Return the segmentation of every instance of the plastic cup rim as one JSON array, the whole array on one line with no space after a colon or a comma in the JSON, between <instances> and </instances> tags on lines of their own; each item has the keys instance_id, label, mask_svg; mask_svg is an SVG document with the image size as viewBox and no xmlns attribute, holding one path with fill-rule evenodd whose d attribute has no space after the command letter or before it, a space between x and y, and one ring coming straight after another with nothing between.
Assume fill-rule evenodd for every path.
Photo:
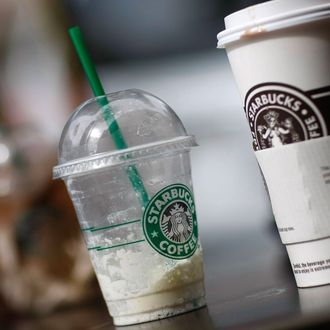
<instances>
[{"instance_id":1,"label":"plastic cup rim","mask_svg":"<svg viewBox=\"0 0 330 330\"><path fill-rule=\"evenodd\" d=\"M190 135L187 135L145 144L131 147L125 149L99 153L94 155L75 159L53 167L53 179L57 179L84 174L94 170L98 170L104 168L119 165L126 165L144 158L157 156L157 154L163 154L169 152L174 152L182 150L186 150L198 145L195 140L194 136ZM162 151L159 150L161 147Z\"/></svg>"}]
</instances>

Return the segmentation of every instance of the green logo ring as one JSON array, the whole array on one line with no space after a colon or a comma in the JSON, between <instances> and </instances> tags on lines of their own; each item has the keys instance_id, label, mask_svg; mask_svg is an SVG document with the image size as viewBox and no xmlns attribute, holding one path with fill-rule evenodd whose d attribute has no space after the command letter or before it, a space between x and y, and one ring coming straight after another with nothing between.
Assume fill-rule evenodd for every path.
<instances>
[{"instance_id":1,"label":"green logo ring","mask_svg":"<svg viewBox=\"0 0 330 330\"><path fill-rule=\"evenodd\" d=\"M162 255L172 259L184 259L193 255L198 245L198 230L195 206L193 196L189 188L182 184L172 184L157 192L149 202L144 212L142 220L143 230L145 236L148 242L156 251Z\"/></svg>"}]
</instances>

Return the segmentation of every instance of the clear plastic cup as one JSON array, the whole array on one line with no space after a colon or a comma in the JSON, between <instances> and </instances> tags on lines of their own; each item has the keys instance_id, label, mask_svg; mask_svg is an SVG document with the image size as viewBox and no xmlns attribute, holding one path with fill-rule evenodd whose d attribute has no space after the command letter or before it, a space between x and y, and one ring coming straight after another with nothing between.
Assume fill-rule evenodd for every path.
<instances>
[{"instance_id":1,"label":"clear plastic cup","mask_svg":"<svg viewBox=\"0 0 330 330\"><path fill-rule=\"evenodd\" d=\"M170 107L154 96L140 90L127 90L87 100L76 110L68 121L63 131L59 147L59 165L54 167L53 176L64 180L76 211L85 240L105 300L116 325L124 325L138 323L163 318L199 308L205 305L203 278L202 250L199 242L195 207L193 198L189 150L197 144L192 136L188 136L181 122ZM118 151L108 130L108 125L104 118L104 114L110 107L128 147ZM142 206L138 192L132 185L128 173L133 170L137 172L138 183L147 192L149 202ZM100 109L100 98L107 98L109 104Z\"/></svg>"}]
</instances>

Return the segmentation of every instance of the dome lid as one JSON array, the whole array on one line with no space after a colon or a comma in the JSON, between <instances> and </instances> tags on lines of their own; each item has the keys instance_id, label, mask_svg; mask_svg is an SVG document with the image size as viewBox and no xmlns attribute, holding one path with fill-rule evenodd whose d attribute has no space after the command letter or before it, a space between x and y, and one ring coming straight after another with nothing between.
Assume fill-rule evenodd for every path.
<instances>
[{"instance_id":1,"label":"dome lid","mask_svg":"<svg viewBox=\"0 0 330 330\"><path fill-rule=\"evenodd\" d=\"M57 178L84 173L104 167L133 162L139 158L175 150L186 149L196 145L194 138L188 135L182 123L173 110L163 101L149 93L135 89L130 89L90 99L79 106L71 116L63 129L59 145L59 164L53 168L53 177Z\"/></svg>"}]
</instances>

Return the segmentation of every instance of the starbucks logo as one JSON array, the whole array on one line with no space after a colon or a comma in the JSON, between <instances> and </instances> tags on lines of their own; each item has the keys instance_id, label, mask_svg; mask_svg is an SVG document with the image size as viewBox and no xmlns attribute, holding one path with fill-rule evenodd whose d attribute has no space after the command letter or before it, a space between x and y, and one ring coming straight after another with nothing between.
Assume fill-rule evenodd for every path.
<instances>
[{"instance_id":1,"label":"starbucks logo","mask_svg":"<svg viewBox=\"0 0 330 330\"><path fill-rule=\"evenodd\" d=\"M161 254L172 259L182 259L190 257L196 250L198 243L198 232L197 223L194 200L188 187L182 184L175 184L166 187L157 193L148 204L143 216L143 228L146 239L153 248Z\"/></svg>"},{"instance_id":2,"label":"starbucks logo","mask_svg":"<svg viewBox=\"0 0 330 330\"><path fill-rule=\"evenodd\" d=\"M327 128L323 117L318 108L308 95L302 91L292 86L276 83L264 83L256 86L249 90L245 99L245 110L252 134L254 149L257 150L282 146L288 144L321 137L327 135Z\"/></svg>"}]
</instances>

